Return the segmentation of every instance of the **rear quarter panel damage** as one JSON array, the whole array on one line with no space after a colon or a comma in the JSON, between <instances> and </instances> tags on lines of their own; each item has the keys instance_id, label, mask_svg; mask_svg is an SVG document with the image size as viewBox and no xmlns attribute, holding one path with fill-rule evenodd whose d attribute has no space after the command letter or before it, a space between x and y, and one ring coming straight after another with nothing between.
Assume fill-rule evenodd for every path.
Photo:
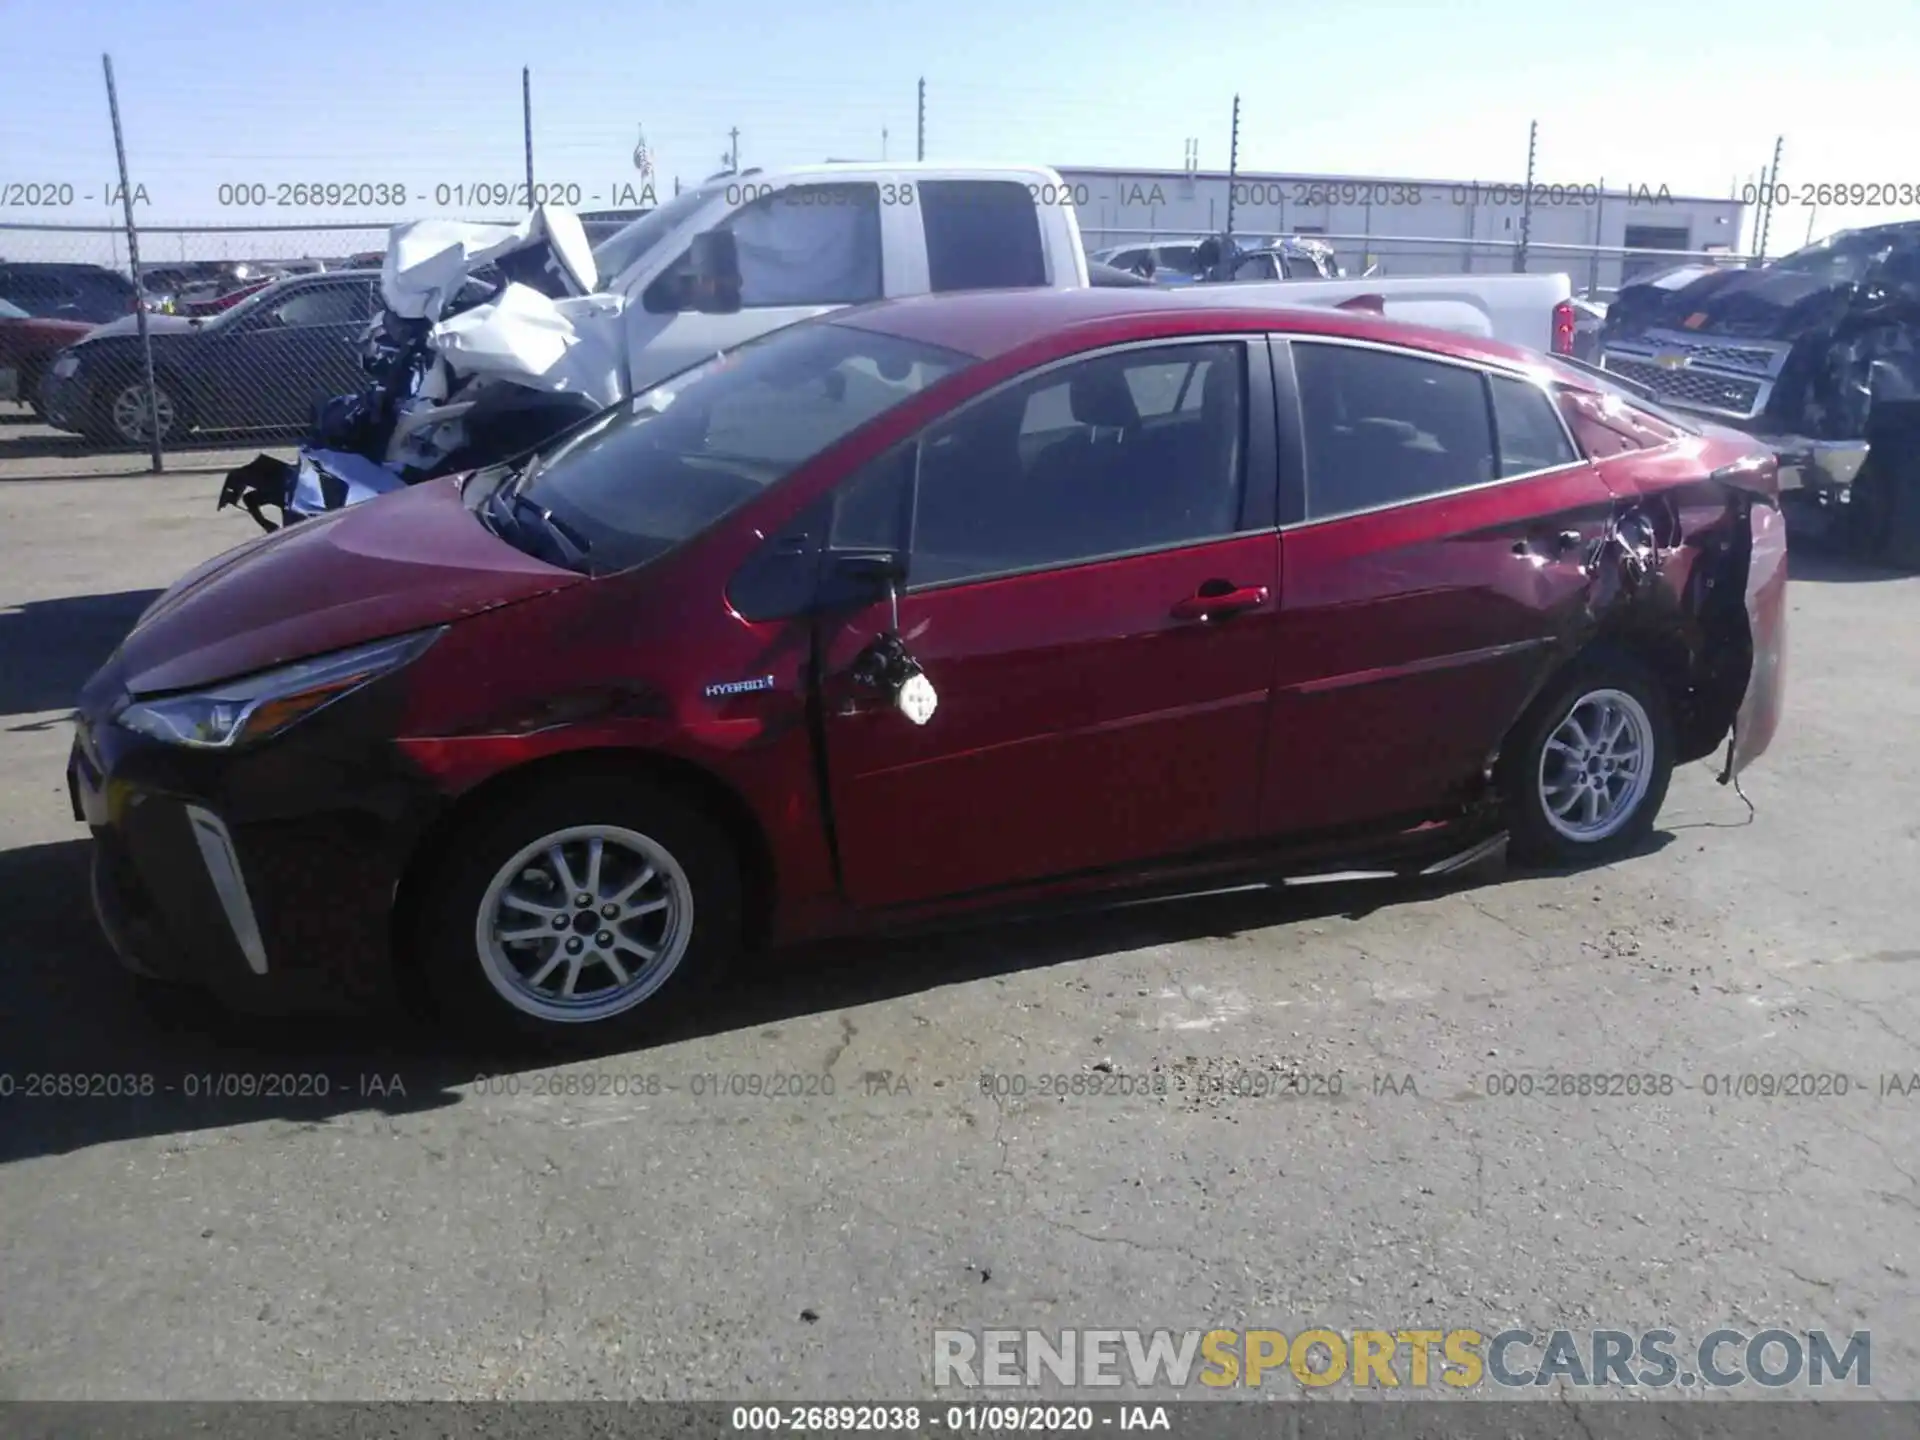
<instances>
[{"instance_id":1,"label":"rear quarter panel damage","mask_svg":"<svg viewBox=\"0 0 1920 1440\"><path fill-rule=\"evenodd\" d=\"M1590 586L1578 644L1618 642L1651 664L1665 684L1673 708L1679 764L1702 759L1731 737L1725 780L1763 755L1778 728L1782 701L1785 634L1786 538L1778 500L1777 461L1747 444L1708 437L1654 459L1641 454L1603 463L1602 470L1623 501L1606 535L1587 555Z\"/></svg>"}]
</instances>

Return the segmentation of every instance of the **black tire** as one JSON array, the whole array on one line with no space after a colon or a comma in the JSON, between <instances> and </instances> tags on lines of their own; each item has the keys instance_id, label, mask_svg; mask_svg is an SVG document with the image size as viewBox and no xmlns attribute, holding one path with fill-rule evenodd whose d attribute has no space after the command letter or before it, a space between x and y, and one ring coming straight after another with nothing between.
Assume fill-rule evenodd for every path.
<instances>
[{"instance_id":1,"label":"black tire","mask_svg":"<svg viewBox=\"0 0 1920 1440\"><path fill-rule=\"evenodd\" d=\"M1559 868L1599 863L1630 852L1647 838L1665 798L1673 769L1675 734L1665 690L1655 676L1631 654L1599 648L1576 660L1528 708L1514 728L1500 758L1496 775L1506 808L1510 839L1508 855L1518 863ZM1552 819L1545 793L1557 776L1571 775L1564 750L1556 746L1549 758L1549 744L1579 706L1602 691L1630 698L1640 713L1611 699L1611 714L1626 714L1629 729L1643 729L1642 752L1650 752L1643 785L1628 778L1614 791L1614 772L1588 776L1619 802L1631 801L1616 819L1586 838L1565 832Z\"/></svg>"},{"instance_id":2,"label":"black tire","mask_svg":"<svg viewBox=\"0 0 1920 1440\"><path fill-rule=\"evenodd\" d=\"M425 888L414 931L414 950L435 1016L460 1040L571 1045L640 1037L668 1022L720 979L741 946L743 895L740 861L724 830L687 800L663 787L623 775L573 774L516 794L459 830ZM620 1003L619 981L596 955L618 951L618 962L631 969L630 991L637 991L648 963L610 942L594 907L580 907L552 883L562 875L541 853L512 866L519 879L507 881L505 868L526 850L560 834L590 827L626 832L663 852L678 867L686 896L663 866L660 879L642 886L633 903L650 905L659 895L674 895L655 935L650 918L615 921L623 938L646 944L682 937L678 958L644 997L601 1015L586 1005L567 1018L550 1013L560 1004L519 993L519 1004L507 996L511 981L489 978L489 967L511 966L526 981L557 957L562 972L573 964L563 947L581 949L580 992L603 991L607 1008ZM572 916L576 925L555 934L482 947L481 912L497 917L503 907L488 900L496 881ZM616 839L602 838L606 867L597 893L604 904L651 860ZM586 840L568 840L565 877L585 884ZM529 930L546 922L516 900L504 901L508 913L527 916ZM690 916L672 908L690 902ZM577 930L582 914L593 923Z\"/></svg>"}]
</instances>

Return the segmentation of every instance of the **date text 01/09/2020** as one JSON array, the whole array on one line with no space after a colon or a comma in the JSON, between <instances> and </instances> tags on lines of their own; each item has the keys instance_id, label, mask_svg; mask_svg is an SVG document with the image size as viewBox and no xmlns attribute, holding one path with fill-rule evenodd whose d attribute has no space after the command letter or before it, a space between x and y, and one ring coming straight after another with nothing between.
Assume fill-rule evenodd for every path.
<instances>
[{"instance_id":1,"label":"date text 01/09/2020","mask_svg":"<svg viewBox=\"0 0 1920 1440\"><path fill-rule=\"evenodd\" d=\"M968 1404L964 1405L879 1404L767 1404L734 1406L729 1417L731 1430L745 1432L900 1431L904 1432L951 1431L960 1434L1018 1432L1042 1434L1089 1432L1100 1429L1169 1431L1173 1428L1165 1405L1139 1404Z\"/></svg>"}]
</instances>

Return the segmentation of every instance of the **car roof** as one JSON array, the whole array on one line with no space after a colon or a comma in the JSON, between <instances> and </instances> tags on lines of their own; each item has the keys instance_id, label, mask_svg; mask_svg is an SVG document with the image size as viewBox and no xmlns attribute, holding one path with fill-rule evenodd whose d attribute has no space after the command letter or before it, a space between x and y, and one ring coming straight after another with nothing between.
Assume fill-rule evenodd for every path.
<instances>
[{"instance_id":1,"label":"car roof","mask_svg":"<svg viewBox=\"0 0 1920 1440\"><path fill-rule=\"evenodd\" d=\"M116 280L131 282L122 272L95 263L79 262L0 261L0 273L13 272L84 274L91 276L108 276Z\"/></svg>"},{"instance_id":2,"label":"car roof","mask_svg":"<svg viewBox=\"0 0 1920 1440\"><path fill-rule=\"evenodd\" d=\"M1491 362L1511 368L1534 369L1543 364L1543 356L1504 342L1389 320L1363 312L1285 303L1224 286L1137 289L1100 287L1065 290L996 290L913 296L857 307L828 316L830 323L855 326L945 348L987 360L1056 338L1064 342L1076 332L1089 331L1087 345L1207 332L1270 331L1375 341L1423 349L1458 358Z\"/></svg>"}]
</instances>

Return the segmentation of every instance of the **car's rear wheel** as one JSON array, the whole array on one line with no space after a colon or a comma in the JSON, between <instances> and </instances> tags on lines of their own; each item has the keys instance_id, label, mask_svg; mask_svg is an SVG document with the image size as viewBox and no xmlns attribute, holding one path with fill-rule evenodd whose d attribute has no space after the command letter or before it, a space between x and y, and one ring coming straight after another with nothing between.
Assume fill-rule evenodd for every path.
<instances>
[{"instance_id":1,"label":"car's rear wheel","mask_svg":"<svg viewBox=\"0 0 1920 1440\"><path fill-rule=\"evenodd\" d=\"M188 427L183 403L164 377L156 381L151 412L148 405L147 388L142 378L111 382L102 395L87 431L89 437L102 442L141 447L149 443L150 433L157 426L159 439L163 442L178 438Z\"/></svg>"},{"instance_id":2,"label":"car's rear wheel","mask_svg":"<svg viewBox=\"0 0 1920 1440\"><path fill-rule=\"evenodd\" d=\"M1501 758L1500 779L1508 810L1511 855L1524 864L1575 865L1609 859L1631 850L1649 834L1670 784L1675 740L1664 688L1648 670L1630 656L1606 650L1578 662L1527 710Z\"/></svg>"},{"instance_id":3,"label":"car's rear wheel","mask_svg":"<svg viewBox=\"0 0 1920 1440\"><path fill-rule=\"evenodd\" d=\"M690 805L659 787L621 777L571 776L497 809L457 837L421 910L417 942L430 988L445 1018L458 1029L492 1038L516 1035L550 1040L637 1032L666 1018L718 978L740 943L741 869L723 830Z\"/></svg>"}]
</instances>

